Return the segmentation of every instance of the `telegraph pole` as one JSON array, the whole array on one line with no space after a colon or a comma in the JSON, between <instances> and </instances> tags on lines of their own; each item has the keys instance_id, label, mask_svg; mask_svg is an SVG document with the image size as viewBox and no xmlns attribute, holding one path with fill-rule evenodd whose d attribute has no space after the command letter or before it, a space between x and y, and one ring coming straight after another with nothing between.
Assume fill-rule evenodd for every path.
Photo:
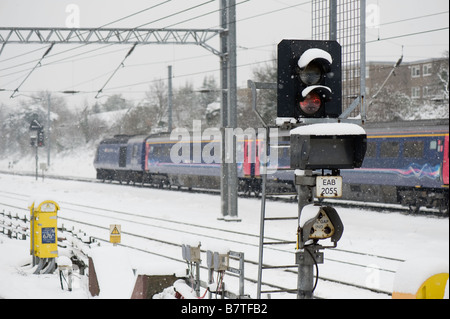
<instances>
[{"instance_id":1,"label":"telegraph pole","mask_svg":"<svg viewBox=\"0 0 450 319\"><path fill-rule=\"evenodd\" d=\"M50 167L50 163L51 145L50 137L51 115L51 97L50 93L48 93L47 98L47 119L46 134L47 154L47 167Z\"/></svg>"},{"instance_id":2,"label":"telegraph pole","mask_svg":"<svg viewBox=\"0 0 450 319\"><path fill-rule=\"evenodd\" d=\"M168 132L172 132L173 126L173 97L172 78L172 67L170 64L168 67Z\"/></svg>"}]
</instances>

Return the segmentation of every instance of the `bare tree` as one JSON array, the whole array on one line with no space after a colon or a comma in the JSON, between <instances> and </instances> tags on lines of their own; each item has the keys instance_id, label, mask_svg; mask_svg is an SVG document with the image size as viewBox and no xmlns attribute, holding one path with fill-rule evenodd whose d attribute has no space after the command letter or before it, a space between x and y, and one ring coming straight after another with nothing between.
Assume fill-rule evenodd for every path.
<instances>
[{"instance_id":1,"label":"bare tree","mask_svg":"<svg viewBox=\"0 0 450 319\"><path fill-rule=\"evenodd\" d=\"M152 116L153 127L164 127L167 115L168 105L168 89L166 83L161 79L153 82L153 84L149 87L149 91L145 92L146 96L143 106L148 108Z\"/></svg>"},{"instance_id":2,"label":"bare tree","mask_svg":"<svg viewBox=\"0 0 450 319\"><path fill-rule=\"evenodd\" d=\"M440 66L440 70L438 72L438 77L440 82L439 85L441 89L442 94L444 98L447 102L448 104L449 96L449 50L445 51L443 55L446 58Z\"/></svg>"},{"instance_id":3,"label":"bare tree","mask_svg":"<svg viewBox=\"0 0 450 319\"><path fill-rule=\"evenodd\" d=\"M262 115L266 123L274 124L275 120L277 116L277 90L261 90L258 94L258 103L259 111ZM254 69L253 73L255 82L276 83L277 81L277 59L275 54L273 54L274 57L271 63L268 63L258 68Z\"/></svg>"},{"instance_id":4,"label":"bare tree","mask_svg":"<svg viewBox=\"0 0 450 319\"><path fill-rule=\"evenodd\" d=\"M198 94L194 91L193 84L189 82L186 82L185 85L176 90L174 96L174 107L176 122L177 127L192 128L192 124L194 120L203 120L206 108L207 107L203 108L203 106L199 100Z\"/></svg>"}]
</instances>

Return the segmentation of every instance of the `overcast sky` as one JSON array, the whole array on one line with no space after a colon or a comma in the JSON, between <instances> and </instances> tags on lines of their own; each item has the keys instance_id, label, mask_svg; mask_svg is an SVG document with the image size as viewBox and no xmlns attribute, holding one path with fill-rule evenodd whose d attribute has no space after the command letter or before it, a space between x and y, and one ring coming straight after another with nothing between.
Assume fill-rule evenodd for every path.
<instances>
[{"instance_id":1,"label":"overcast sky","mask_svg":"<svg viewBox=\"0 0 450 319\"><path fill-rule=\"evenodd\" d=\"M72 27L77 23L81 27L99 27L120 19L107 27L132 28L143 25L147 28L194 28L198 29L215 28L219 26L219 1L194 0L0 0L0 27ZM32 73L22 86L17 97L10 99L13 90L17 88L47 49L48 45L7 44L0 56L0 102L11 106L40 90L59 92L66 90L75 90L83 92L75 96L67 96L68 103L77 107L95 103L96 91L101 88L129 51L131 45L117 45L113 46L97 45L82 46L74 44L57 44L42 62L42 66ZM369 24L367 31L367 61L396 61L403 53L406 62L442 56L449 46L449 5L447 0L367 0ZM255 68L270 61L276 51L276 45L284 38L311 39L311 1L285 0L237 0L238 86L245 87ZM142 100L152 81L167 78L167 67L172 64L175 88L189 81L196 87L200 89L204 75L214 75L219 83L219 58L203 48L194 46L166 45L138 46L138 47L108 84L100 101L104 101L108 95L119 93L136 103ZM219 39L212 40L210 44L217 48ZM136 13L159 4L155 8Z\"/></svg>"}]
</instances>

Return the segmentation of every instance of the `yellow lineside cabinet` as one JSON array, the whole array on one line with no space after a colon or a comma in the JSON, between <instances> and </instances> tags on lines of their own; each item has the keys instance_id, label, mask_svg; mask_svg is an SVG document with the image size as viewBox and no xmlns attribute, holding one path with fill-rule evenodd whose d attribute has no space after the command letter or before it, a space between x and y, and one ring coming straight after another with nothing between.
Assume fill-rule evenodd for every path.
<instances>
[{"instance_id":1,"label":"yellow lineside cabinet","mask_svg":"<svg viewBox=\"0 0 450 319\"><path fill-rule=\"evenodd\" d=\"M420 287L417 291L409 292L393 292L392 297L394 299L442 299L444 298L446 286L448 283L449 273L441 273L432 276L425 281Z\"/></svg>"},{"instance_id":2,"label":"yellow lineside cabinet","mask_svg":"<svg viewBox=\"0 0 450 319\"><path fill-rule=\"evenodd\" d=\"M409 259L400 265L395 275L392 299L439 299L448 298L449 263L447 258L441 257L420 256L418 257Z\"/></svg>"},{"instance_id":3,"label":"yellow lineside cabinet","mask_svg":"<svg viewBox=\"0 0 450 319\"><path fill-rule=\"evenodd\" d=\"M54 258L58 257L57 234L57 214L60 208L56 202L50 200L46 200L39 203L33 202L30 206L30 242L30 254L40 258Z\"/></svg>"}]
</instances>

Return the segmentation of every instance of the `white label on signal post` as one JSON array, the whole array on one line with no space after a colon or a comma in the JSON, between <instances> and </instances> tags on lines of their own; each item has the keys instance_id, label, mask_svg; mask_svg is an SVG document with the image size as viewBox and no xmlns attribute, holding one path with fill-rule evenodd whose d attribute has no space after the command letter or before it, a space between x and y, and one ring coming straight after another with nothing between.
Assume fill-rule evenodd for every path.
<instances>
[{"instance_id":1,"label":"white label on signal post","mask_svg":"<svg viewBox=\"0 0 450 319\"><path fill-rule=\"evenodd\" d=\"M316 180L316 196L319 198L338 198L342 197L343 192L342 191L343 187L342 176L318 176Z\"/></svg>"}]
</instances>

